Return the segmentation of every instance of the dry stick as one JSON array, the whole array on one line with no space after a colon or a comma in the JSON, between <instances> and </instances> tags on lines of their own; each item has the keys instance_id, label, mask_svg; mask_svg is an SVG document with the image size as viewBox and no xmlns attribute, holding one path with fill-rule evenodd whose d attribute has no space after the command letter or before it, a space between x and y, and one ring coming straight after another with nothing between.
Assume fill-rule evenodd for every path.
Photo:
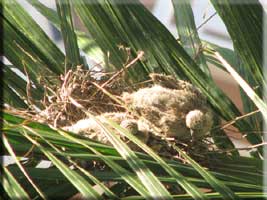
<instances>
[{"instance_id":1,"label":"dry stick","mask_svg":"<svg viewBox=\"0 0 267 200\"><path fill-rule=\"evenodd\" d=\"M255 110L255 111L250 112L241 116L237 117L234 119L225 124L221 127L219 128L221 129L225 130L224 129L234 132L239 133L241 132L232 129L226 128L230 126L239 120L244 119L242 118L248 117L255 114L259 112L259 110ZM233 136L221 136L224 137L229 137L235 139L239 139L239 140L246 137L249 133L253 134L251 133L255 134L255 132L251 131L250 132L248 131L244 132L248 134L243 135L242 138L238 138ZM236 150L234 149L232 150L223 151L223 152L234 151ZM218 126L219 127L214 127L213 130L218 128L220 127Z\"/></svg>"},{"instance_id":2,"label":"dry stick","mask_svg":"<svg viewBox=\"0 0 267 200\"><path fill-rule=\"evenodd\" d=\"M243 133L247 133L241 136L243 137L236 138L238 137L233 137L231 138L239 139L244 138L249 134L262 134L267 133L267 131L259 131L254 130L250 131L242 131ZM235 133L240 133L240 131L233 129L229 128L225 128L225 130Z\"/></svg>"},{"instance_id":3,"label":"dry stick","mask_svg":"<svg viewBox=\"0 0 267 200\"><path fill-rule=\"evenodd\" d=\"M114 97L113 96L113 95L109 93L106 89L102 88L103 87L94 82L91 83L98 89L99 92L101 89L102 92L113 100L121 105L123 105L123 102L118 99Z\"/></svg>"},{"instance_id":4,"label":"dry stick","mask_svg":"<svg viewBox=\"0 0 267 200\"><path fill-rule=\"evenodd\" d=\"M255 114L259 112L260 112L260 110L257 110L253 111L249 113L245 114L241 116L237 117L228 123L221 127L221 129L226 129L224 128L228 127L233 124L239 120L243 119L244 118Z\"/></svg>"},{"instance_id":5,"label":"dry stick","mask_svg":"<svg viewBox=\"0 0 267 200\"><path fill-rule=\"evenodd\" d=\"M23 65L25 74L27 79L26 92L27 96L27 100L32 107L33 104L31 94L31 87L30 80L25 64L23 60Z\"/></svg>"},{"instance_id":6,"label":"dry stick","mask_svg":"<svg viewBox=\"0 0 267 200\"><path fill-rule=\"evenodd\" d=\"M267 145L267 142L262 142L262 143L254 145L251 145L247 147L243 148L239 148L239 150L246 150L256 148L262 146Z\"/></svg>"},{"instance_id":7,"label":"dry stick","mask_svg":"<svg viewBox=\"0 0 267 200\"><path fill-rule=\"evenodd\" d=\"M70 101L70 102L78 108L82 110L85 114L90 113L91 114L84 106L78 103L75 99L70 96L68 97Z\"/></svg>"},{"instance_id":8,"label":"dry stick","mask_svg":"<svg viewBox=\"0 0 267 200\"><path fill-rule=\"evenodd\" d=\"M244 118L248 117L255 114L259 112L259 110L255 110L255 111L250 112L238 117L237 117L234 119L228 122L221 127L219 126L214 127L213 130L218 128L223 129L225 129L233 124L239 120L243 119Z\"/></svg>"},{"instance_id":9,"label":"dry stick","mask_svg":"<svg viewBox=\"0 0 267 200\"><path fill-rule=\"evenodd\" d=\"M213 18L217 13L216 11L215 13L214 13L210 16L204 21L196 28L197 31L201 28ZM196 59L199 55L199 54L205 50L204 46L203 46L201 42L200 45L197 49L197 51L193 58L193 60L197 60ZM188 41L190 37L194 34L194 33L195 32L191 33L185 41L186 42ZM179 41L180 38L179 37L175 40L178 41Z\"/></svg>"},{"instance_id":10,"label":"dry stick","mask_svg":"<svg viewBox=\"0 0 267 200\"><path fill-rule=\"evenodd\" d=\"M129 62L131 53L130 50L130 48L128 47L126 47L122 45L118 45L119 50L124 50L126 52L127 56L125 64Z\"/></svg>"},{"instance_id":11,"label":"dry stick","mask_svg":"<svg viewBox=\"0 0 267 200\"><path fill-rule=\"evenodd\" d=\"M267 142L262 142L262 143L254 145L251 145L247 147L238 148L222 151L223 152L230 152L238 150L240 151L245 150L249 150L257 148L261 146L262 146L266 145L267 147Z\"/></svg>"},{"instance_id":12,"label":"dry stick","mask_svg":"<svg viewBox=\"0 0 267 200\"><path fill-rule=\"evenodd\" d=\"M60 93L59 96L62 101L67 100L64 98L68 96L66 86L69 78L70 78L72 71L73 70L70 70L66 73L65 71L65 76L61 78L63 82L63 83L60 89ZM53 123L53 126L56 127L57 127L57 124L58 120L62 113L62 108L61 111L57 114Z\"/></svg>"},{"instance_id":13,"label":"dry stick","mask_svg":"<svg viewBox=\"0 0 267 200\"><path fill-rule=\"evenodd\" d=\"M214 13L210 16L204 21L195 29L199 30L201 28L214 17L217 13L216 11L215 13Z\"/></svg>"},{"instance_id":14,"label":"dry stick","mask_svg":"<svg viewBox=\"0 0 267 200\"><path fill-rule=\"evenodd\" d=\"M59 117L62 115L62 111L58 113L55 118L53 125L56 129L57 127L57 123L59 119Z\"/></svg>"},{"instance_id":15,"label":"dry stick","mask_svg":"<svg viewBox=\"0 0 267 200\"><path fill-rule=\"evenodd\" d=\"M115 74L107 81L101 85L101 88L103 88L108 84L113 82L120 74L133 65L139 60L143 57L144 53L143 51L140 51L135 59L134 59L128 64Z\"/></svg>"},{"instance_id":16,"label":"dry stick","mask_svg":"<svg viewBox=\"0 0 267 200\"><path fill-rule=\"evenodd\" d=\"M138 86L139 85L149 83L154 81L151 79L150 80L142 81L143 82L134 83L134 86ZM126 87L127 88L130 86Z\"/></svg>"},{"instance_id":17,"label":"dry stick","mask_svg":"<svg viewBox=\"0 0 267 200\"><path fill-rule=\"evenodd\" d=\"M94 68L99 67L103 67L101 65L103 64L102 60L101 62L99 62L95 64L87 71L92 72L93 72Z\"/></svg>"},{"instance_id":18,"label":"dry stick","mask_svg":"<svg viewBox=\"0 0 267 200\"><path fill-rule=\"evenodd\" d=\"M215 13L214 13L199 25L196 29L197 31L201 28L213 18L217 13L216 11ZM195 33L191 33L188 37L189 38L190 37ZM180 38L175 39L178 41ZM190 39L186 39L188 40Z\"/></svg>"},{"instance_id":19,"label":"dry stick","mask_svg":"<svg viewBox=\"0 0 267 200\"><path fill-rule=\"evenodd\" d=\"M67 91L66 88L67 83L70 76L71 76L72 70L69 70L66 74L63 79L63 84L62 84L60 92L62 94L60 95L61 97L63 93L63 98L65 96Z\"/></svg>"},{"instance_id":20,"label":"dry stick","mask_svg":"<svg viewBox=\"0 0 267 200\"><path fill-rule=\"evenodd\" d=\"M66 88L65 87L67 83L67 81L72 71L73 70L69 70L65 75L66 76L62 77L63 81L64 81L62 85L62 88Z\"/></svg>"},{"instance_id":21,"label":"dry stick","mask_svg":"<svg viewBox=\"0 0 267 200\"><path fill-rule=\"evenodd\" d=\"M134 64L143 57L144 53L143 51L140 51L135 59L134 59L128 64L119 71L112 76L112 77L100 86L100 88L90 97L94 97L100 89L102 89L107 85L113 82L115 79L116 78L123 72Z\"/></svg>"}]
</instances>

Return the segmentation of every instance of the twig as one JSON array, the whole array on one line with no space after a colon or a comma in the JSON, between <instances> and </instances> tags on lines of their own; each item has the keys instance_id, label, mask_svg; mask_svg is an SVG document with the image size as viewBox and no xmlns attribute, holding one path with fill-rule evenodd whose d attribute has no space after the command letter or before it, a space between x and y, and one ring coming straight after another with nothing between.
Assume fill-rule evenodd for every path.
<instances>
[{"instance_id":1,"label":"twig","mask_svg":"<svg viewBox=\"0 0 267 200\"><path fill-rule=\"evenodd\" d=\"M215 13L214 13L210 16L204 21L196 28L197 31L201 28L213 18L217 13L216 11ZM195 32L192 33L189 35L187 40L189 40L189 36L190 38L194 33ZM175 40L179 41L180 38L179 37Z\"/></svg>"},{"instance_id":2,"label":"twig","mask_svg":"<svg viewBox=\"0 0 267 200\"><path fill-rule=\"evenodd\" d=\"M257 110L254 110L256 111L253 111L249 113L245 114L241 116L237 117L223 126L222 125L221 129L226 129L224 128L228 127L237 122L237 121L247 117L255 114L261 111Z\"/></svg>"},{"instance_id":3,"label":"twig","mask_svg":"<svg viewBox=\"0 0 267 200\"><path fill-rule=\"evenodd\" d=\"M120 105L123 105L124 106L122 101L121 101L115 97L104 88L103 88L101 84L101 86L94 82L91 83L98 89L99 92L101 89L102 92L116 102Z\"/></svg>"},{"instance_id":4,"label":"twig","mask_svg":"<svg viewBox=\"0 0 267 200\"><path fill-rule=\"evenodd\" d=\"M130 67L143 57L144 53L143 51L140 51L135 59L134 59L128 64L119 71L116 73L111 77L104 83L100 86L97 85L98 89L94 94L90 96L90 98L94 97L102 88L103 90L105 86L113 82L113 80L114 82L116 78L127 69ZM93 81L92 83L94 84Z\"/></svg>"},{"instance_id":5,"label":"twig","mask_svg":"<svg viewBox=\"0 0 267 200\"><path fill-rule=\"evenodd\" d=\"M195 29L199 30L201 28L214 17L217 13L216 11L215 13L214 13L210 16L204 21Z\"/></svg>"},{"instance_id":6,"label":"twig","mask_svg":"<svg viewBox=\"0 0 267 200\"><path fill-rule=\"evenodd\" d=\"M57 123L62 113L62 111L58 113L55 118L53 125L56 129L57 127Z\"/></svg>"},{"instance_id":7,"label":"twig","mask_svg":"<svg viewBox=\"0 0 267 200\"><path fill-rule=\"evenodd\" d=\"M133 65L139 60L143 57L144 53L143 51L140 51L135 59L134 59L128 64L115 74L107 81L101 85L101 88L103 88L108 84L112 83L120 74Z\"/></svg>"},{"instance_id":8,"label":"twig","mask_svg":"<svg viewBox=\"0 0 267 200\"><path fill-rule=\"evenodd\" d=\"M262 142L262 143L254 145L251 145L247 147L244 147L232 149L223 151L221 152L230 152L238 150L239 151L245 150L249 150L257 148L261 146L263 146L267 145L267 142Z\"/></svg>"},{"instance_id":9,"label":"twig","mask_svg":"<svg viewBox=\"0 0 267 200\"><path fill-rule=\"evenodd\" d=\"M72 72L72 70L69 70L64 77L63 79L62 77L63 83L64 84L62 84L60 92L62 94L59 96L64 97L68 96L66 88L66 84L68 83L68 80Z\"/></svg>"},{"instance_id":10,"label":"twig","mask_svg":"<svg viewBox=\"0 0 267 200\"><path fill-rule=\"evenodd\" d=\"M31 94L31 85L29 76L24 62L23 60L23 64L24 70L27 80L26 88L27 100L32 107L33 107L34 103L33 105Z\"/></svg>"},{"instance_id":11,"label":"twig","mask_svg":"<svg viewBox=\"0 0 267 200\"><path fill-rule=\"evenodd\" d=\"M243 148L236 148L240 150L245 150L250 149L257 148L261 146L267 145L267 142L262 142L262 143L254 145L251 145L247 147Z\"/></svg>"},{"instance_id":12,"label":"twig","mask_svg":"<svg viewBox=\"0 0 267 200\"><path fill-rule=\"evenodd\" d=\"M212 128L212 130L223 129L228 129L226 128L230 126L239 120L244 119L242 118L248 117L259 112L259 110L255 110L255 111L250 112L243 115L235 118L235 119L230 120L230 121L225 123L223 126L219 125ZM237 132L239 131L230 130L230 131Z\"/></svg>"},{"instance_id":13,"label":"twig","mask_svg":"<svg viewBox=\"0 0 267 200\"><path fill-rule=\"evenodd\" d=\"M255 131L257 130L243 131L242 129L242 133L246 133L241 137L244 138L249 134L263 134L267 133L267 131ZM230 132L236 133L240 133L240 131L229 128L226 128L224 129Z\"/></svg>"}]
</instances>

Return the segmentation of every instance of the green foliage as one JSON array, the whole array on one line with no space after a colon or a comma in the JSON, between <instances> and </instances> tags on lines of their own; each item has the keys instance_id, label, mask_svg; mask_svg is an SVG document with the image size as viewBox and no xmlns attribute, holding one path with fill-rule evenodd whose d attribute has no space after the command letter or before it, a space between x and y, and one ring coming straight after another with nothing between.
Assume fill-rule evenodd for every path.
<instances>
[{"instance_id":1,"label":"green foliage","mask_svg":"<svg viewBox=\"0 0 267 200\"><path fill-rule=\"evenodd\" d=\"M234 51L200 40L195 24L192 9L187 0L180 4L173 2L180 41L178 42L160 22L141 4L137 0L130 4L122 3L114 0L96 1L89 3L85 0L66 1L56 0L57 10L49 9L37 0L27 0L60 31L64 40L65 56L16 0L2 2L4 8L0 16L4 26L4 55L13 65L4 65L4 102L17 109L34 108L38 110L43 108L40 102L45 92L42 81L43 76L54 85L59 83L49 78L61 75L66 70L80 65L87 67L80 55L81 49L90 56L102 57L107 71L119 70L126 66L125 60L127 56L119 47L130 47L130 59L135 58L141 50L146 57L139 60L127 72L128 82L135 83L148 79L148 74L152 72L171 74L177 78L188 80L198 87L207 98L217 116L229 121L239 118L241 114L232 102L215 84L210 75L207 65L211 63L216 67L224 69L240 81L244 80L249 84L241 90L245 112L251 112L258 108L262 113L245 118L240 118L233 124L248 140L250 144L255 146L257 156L262 156L262 116L266 115L266 105L261 98L264 85L262 59L262 23L263 9L259 2L255 0L252 4L236 4L228 0L211 2L225 24L234 43ZM95 119L113 146L108 146L87 138L42 124L5 109L2 117L3 125L3 145L7 155L11 155L16 162L8 166L1 166L4 173L1 184L10 199L47 199L54 198L67 199L78 192L89 199L236 199L264 199L263 172L261 158L239 156L238 151L223 130L218 130L219 121L218 119L211 134L219 150L231 152L225 155L210 151L206 159L209 164L209 170L176 147L188 165L176 160L164 159L144 143L114 122L107 119L107 124L103 124ZM146 154L132 151L116 134L116 130L145 151ZM85 170L80 160L88 162L96 161L105 164L104 170ZM89 33L84 33L74 28L71 10L78 15ZM52 167L43 169L35 167L44 159L52 162ZM183 192L173 193L168 187L177 187ZM114 185L107 187L102 181L113 181ZM27 156L28 160L23 162L22 158ZM86 114L94 118L90 112ZM205 188L208 192L204 192L201 188ZM238 72L241 77L232 72ZM247 134L249 132L258 134Z\"/></svg>"}]
</instances>

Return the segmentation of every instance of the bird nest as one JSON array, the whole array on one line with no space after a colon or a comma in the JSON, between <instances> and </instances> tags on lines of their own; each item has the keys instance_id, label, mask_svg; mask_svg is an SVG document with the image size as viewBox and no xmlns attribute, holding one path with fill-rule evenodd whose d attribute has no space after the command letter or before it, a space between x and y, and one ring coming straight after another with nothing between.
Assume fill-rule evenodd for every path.
<instances>
[{"instance_id":1,"label":"bird nest","mask_svg":"<svg viewBox=\"0 0 267 200\"><path fill-rule=\"evenodd\" d=\"M172 145L176 145L198 160L203 159L199 152L203 153L208 151L209 146L204 142L204 138L208 136L213 123L213 113L202 93L193 85L185 81L177 80L173 77L159 74L150 74L151 81L139 88L135 88L126 83L121 73L106 73L83 69L79 67L68 71L59 77L60 84L53 86L50 84L45 84L45 96L43 101L44 109L35 117L40 121L45 122L55 127L62 128L105 144L110 145L111 144L97 123L85 113L85 110L92 114L101 122L106 126L104 118L111 119L130 132L159 154L159 155L170 158L180 158L176 150L172 149ZM133 150L138 151L143 151L138 146L119 133L116 134ZM71 99L78 103L74 105ZM84 108L77 107L77 104Z\"/></svg>"},{"instance_id":2,"label":"bird nest","mask_svg":"<svg viewBox=\"0 0 267 200\"><path fill-rule=\"evenodd\" d=\"M86 118L86 114L82 110L72 103L70 102L70 98L74 99L88 111L97 115L102 113L109 112L119 112L124 110L122 106L105 94L101 88L106 88L104 89L108 91L112 91L112 95L117 96L121 95L125 87L124 81L120 79L110 81L112 74L88 70L82 69L79 65L76 69L67 71L68 72L58 78L60 79L60 85L51 86L51 84L46 84L45 87L46 91L44 99L42 102L45 108L42 112L38 114L38 120L44 121L49 124L53 125L55 127L62 127L70 125L82 119Z\"/></svg>"}]
</instances>

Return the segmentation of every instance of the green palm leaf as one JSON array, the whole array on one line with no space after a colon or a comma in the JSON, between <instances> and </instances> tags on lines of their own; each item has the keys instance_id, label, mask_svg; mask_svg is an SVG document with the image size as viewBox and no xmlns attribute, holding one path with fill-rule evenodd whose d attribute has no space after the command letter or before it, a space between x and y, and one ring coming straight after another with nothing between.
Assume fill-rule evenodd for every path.
<instances>
[{"instance_id":1,"label":"green palm leaf","mask_svg":"<svg viewBox=\"0 0 267 200\"><path fill-rule=\"evenodd\" d=\"M67 63L71 63L73 67L74 66L81 65L82 63L81 57L80 57L76 34L75 34L73 25L72 18L71 10L69 2L64 0L56 0L57 6L57 10L58 12L61 25L61 31L63 38L65 47Z\"/></svg>"},{"instance_id":2,"label":"green palm leaf","mask_svg":"<svg viewBox=\"0 0 267 200\"><path fill-rule=\"evenodd\" d=\"M197 29L195 24L193 12L189 1L188 0L184 0L180 1L172 0L175 11L176 25L179 36L179 40L181 44L187 52L196 62L200 67L206 74L207 75L209 75L209 69L207 65L205 56L203 54L203 46L201 41L197 32Z\"/></svg>"}]
</instances>

